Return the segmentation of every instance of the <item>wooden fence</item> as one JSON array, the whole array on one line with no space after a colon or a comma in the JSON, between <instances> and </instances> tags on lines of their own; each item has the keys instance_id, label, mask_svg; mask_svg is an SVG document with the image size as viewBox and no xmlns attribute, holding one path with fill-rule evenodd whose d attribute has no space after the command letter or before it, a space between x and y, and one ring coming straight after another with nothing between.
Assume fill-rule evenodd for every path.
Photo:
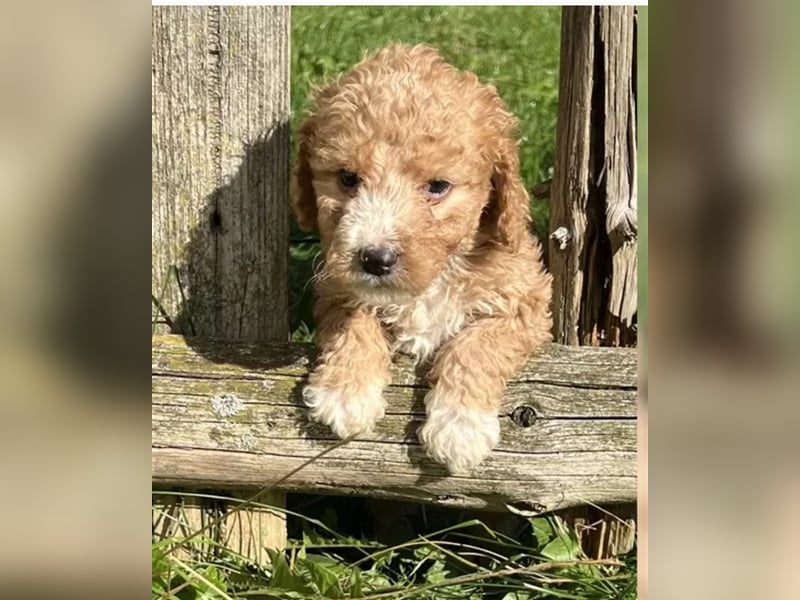
<instances>
[{"instance_id":1,"label":"wooden fence","mask_svg":"<svg viewBox=\"0 0 800 600\"><path fill-rule=\"evenodd\" d=\"M289 8L263 7L153 7L153 243L152 283L153 297L152 424L153 488L219 490L243 498L266 486L270 492L260 500L281 507L285 490L364 495L531 514L587 503L633 502L636 494L636 355L634 349L551 346L542 350L510 385L502 415L501 447L470 477L453 477L425 458L414 433L424 415L424 383L402 359L394 366L394 381L387 393L388 413L373 435L339 446L328 430L307 421L299 393L314 353L308 346L288 344L289 134ZM230 516L225 542L259 560L263 546L282 546L286 532L280 515L254 510ZM201 525L203 507L183 500L182 510ZM327 454L298 470L309 459L326 450Z\"/></svg>"},{"instance_id":2,"label":"wooden fence","mask_svg":"<svg viewBox=\"0 0 800 600\"><path fill-rule=\"evenodd\" d=\"M509 386L501 416L502 440L496 452L470 476L448 477L445 469L427 459L414 434L426 415L423 400L426 390L410 363L402 359L394 366L393 383L386 393L389 410L373 434L351 442L325 455L280 483L282 488L337 493L350 493L463 507L539 513L580 504L634 501L636 492L636 359L628 350L552 345L541 351ZM306 345L205 342L193 347L179 336L162 336L153 341L153 480L159 484L196 487L255 487L272 484L337 441L327 427L308 422L300 393L314 352Z\"/></svg>"}]
</instances>

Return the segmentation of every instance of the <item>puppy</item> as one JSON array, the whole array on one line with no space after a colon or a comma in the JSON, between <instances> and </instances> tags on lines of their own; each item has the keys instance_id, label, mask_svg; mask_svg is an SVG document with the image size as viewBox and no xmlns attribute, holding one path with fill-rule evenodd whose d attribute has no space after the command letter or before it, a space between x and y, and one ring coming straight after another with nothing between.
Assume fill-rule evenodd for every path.
<instances>
[{"instance_id":1,"label":"puppy","mask_svg":"<svg viewBox=\"0 0 800 600\"><path fill-rule=\"evenodd\" d=\"M427 421L417 432L430 457L455 473L467 473L480 463L500 441L498 413L508 377L524 365L534 348L551 339L551 276L544 271L539 243L530 232L529 200L519 174L515 119L492 86L481 85L474 74L457 70L430 47L393 45L377 52L315 94L313 110L300 129L295 211L299 225L306 230L319 229L324 260L315 277L318 362L302 395L313 419L328 426L341 438L369 432L385 412L384 389L390 382L390 361L394 352L410 353L420 362L430 361L430 389L425 398Z\"/></svg>"}]
</instances>

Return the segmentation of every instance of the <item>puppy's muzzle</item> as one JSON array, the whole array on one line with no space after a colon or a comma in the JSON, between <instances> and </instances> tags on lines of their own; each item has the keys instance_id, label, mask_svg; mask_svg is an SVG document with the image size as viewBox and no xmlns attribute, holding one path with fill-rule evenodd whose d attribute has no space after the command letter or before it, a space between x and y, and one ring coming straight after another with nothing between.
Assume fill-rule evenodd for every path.
<instances>
[{"instance_id":1,"label":"puppy's muzzle","mask_svg":"<svg viewBox=\"0 0 800 600\"><path fill-rule=\"evenodd\" d=\"M398 261L398 255L396 251L387 246L368 246L360 250L358 255L360 267L368 274L380 277L389 275L394 269Z\"/></svg>"}]
</instances>

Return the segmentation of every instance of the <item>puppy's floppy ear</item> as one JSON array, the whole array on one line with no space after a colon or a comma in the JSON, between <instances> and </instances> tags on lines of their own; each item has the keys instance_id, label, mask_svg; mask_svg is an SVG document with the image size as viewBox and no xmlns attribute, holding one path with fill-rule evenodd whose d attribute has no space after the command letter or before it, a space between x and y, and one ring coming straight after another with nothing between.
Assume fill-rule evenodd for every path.
<instances>
[{"instance_id":1,"label":"puppy's floppy ear","mask_svg":"<svg viewBox=\"0 0 800 600\"><path fill-rule=\"evenodd\" d=\"M500 242L512 251L517 251L528 234L531 220L529 198L521 179L517 147L511 136L503 139L499 145L494 158L494 172L492 178L497 218L497 235Z\"/></svg>"},{"instance_id":2,"label":"puppy's floppy ear","mask_svg":"<svg viewBox=\"0 0 800 600\"><path fill-rule=\"evenodd\" d=\"M312 119L308 119L301 127L299 133L298 164L295 175L294 210L298 225L304 231L308 232L317 228L317 207L316 196L313 185L312 173L309 163L308 147L309 141L309 135L314 125Z\"/></svg>"}]
</instances>

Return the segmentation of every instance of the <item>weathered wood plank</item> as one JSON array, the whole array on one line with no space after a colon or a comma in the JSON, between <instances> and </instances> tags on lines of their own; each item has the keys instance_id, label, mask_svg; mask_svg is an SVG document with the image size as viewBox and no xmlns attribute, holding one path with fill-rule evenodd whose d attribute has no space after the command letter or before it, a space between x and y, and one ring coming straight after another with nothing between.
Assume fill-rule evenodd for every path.
<instances>
[{"instance_id":1,"label":"weathered wood plank","mask_svg":"<svg viewBox=\"0 0 800 600\"><path fill-rule=\"evenodd\" d=\"M214 415L210 399L190 407L183 403L179 406L159 404L152 421L153 444L180 447L205 447L232 450L246 449L261 453L288 453L311 456L325 448L336 439L326 427L313 423L306 423L306 411L299 408L274 407L268 404L251 405L233 417L221 417ZM562 452L636 451L635 421L619 419L555 419L539 420L527 427L519 427L507 413L501 419L503 438L502 450L533 454L552 454ZM424 415L393 414L389 413L376 427L368 442L355 441L350 444L365 458L373 454L389 460L390 456L384 444L417 446L415 431L424 421ZM416 448L409 448L408 452L417 452Z\"/></svg>"},{"instance_id":2,"label":"weathered wood plank","mask_svg":"<svg viewBox=\"0 0 800 600\"><path fill-rule=\"evenodd\" d=\"M284 340L288 338L289 96L289 7L157 6L152 9L153 64L152 89L153 210L152 215L152 292L154 308L154 332L170 332L227 339ZM264 546L281 547L285 542L285 523L273 514L253 512L227 517L219 534L233 549L260 561ZM275 494L266 500L280 506L283 497ZM199 512L186 502L185 512ZM246 490L237 490L235 495L252 495Z\"/></svg>"},{"instance_id":3,"label":"weathered wood plank","mask_svg":"<svg viewBox=\"0 0 800 600\"><path fill-rule=\"evenodd\" d=\"M288 335L288 281L289 174L288 7L211 7L153 6L153 68L152 91L153 135L152 294L173 327L157 327L158 331L229 339L284 340Z\"/></svg>"},{"instance_id":4,"label":"weathered wood plank","mask_svg":"<svg viewBox=\"0 0 800 600\"><path fill-rule=\"evenodd\" d=\"M290 376L305 375L314 356L313 348L309 345L281 343L262 344L256 343L232 343L218 340L182 338L175 336L158 336L153 339L152 352L152 370L162 375L201 374L206 378L263 378L268 371L273 376ZM609 388L635 389L637 385L637 353L629 349L609 348L601 350L591 347L569 347L558 345L550 345L538 351L536 360L530 361L513 381L518 382L547 384L577 388L587 387L600 389ZM399 358L393 373L393 383L400 385L424 385L410 362Z\"/></svg>"},{"instance_id":5,"label":"weathered wood plank","mask_svg":"<svg viewBox=\"0 0 800 600\"><path fill-rule=\"evenodd\" d=\"M549 222L550 228L548 267L553 276L553 330L555 342L576 346L579 341L578 324L585 266L582 261L585 251L590 185L589 159L591 152L591 138L590 133L595 51L595 13L592 7L563 7L562 12L559 95L556 142L556 156L551 193Z\"/></svg>"},{"instance_id":6,"label":"weathered wood plank","mask_svg":"<svg viewBox=\"0 0 800 600\"><path fill-rule=\"evenodd\" d=\"M605 198L605 229L609 239L612 264L610 290L600 292L608 295L608 306L602 326L609 343L631 345L636 339L633 320L637 310L637 249L638 228L635 84L635 7L607 7L599 7L599 37L602 44L605 88L604 101L604 123L603 190Z\"/></svg>"},{"instance_id":7,"label":"weathered wood plank","mask_svg":"<svg viewBox=\"0 0 800 600\"><path fill-rule=\"evenodd\" d=\"M167 323L156 320L158 331L202 332L211 328L214 250L213 236L196 234L204 229L201 218L208 219L207 199L220 182L215 166L213 146L204 141L210 137L208 114L212 111L215 103L212 90L207 85L212 57L200 41L208 27L208 12L200 7L153 7L152 14L152 247L151 277L155 313L165 318ZM197 314L191 320L188 305L190 283L193 289L191 302Z\"/></svg>"},{"instance_id":8,"label":"weathered wood plank","mask_svg":"<svg viewBox=\"0 0 800 600\"><path fill-rule=\"evenodd\" d=\"M216 336L229 339L282 340L288 339L289 171L289 60L288 51L289 7L229 7L215 7L219 12L218 38L220 54L219 66L220 108L220 164L224 185L216 190L214 201L218 218L217 259L222 268L218 268L217 281L218 296Z\"/></svg>"},{"instance_id":9,"label":"weathered wood plank","mask_svg":"<svg viewBox=\"0 0 800 600\"><path fill-rule=\"evenodd\" d=\"M562 11L562 30L556 158L550 205L549 269L553 275L554 341L565 344L636 345L635 317L637 308L637 229L635 65L635 7L565 7Z\"/></svg>"},{"instance_id":10,"label":"weathered wood plank","mask_svg":"<svg viewBox=\"0 0 800 600\"><path fill-rule=\"evenodd\" d=\"M249 404L264 405L285 410L299 406L300 390L297 378L266 372L261 379L242 379L235 376L207 378L203 375L190 378L185 376L161 375L152 382L153 402L173 406L177 410L187 410L194 401L206 406L210 395L234 394L241 400L246 409ZM509 414L518 407L529 406L534 408L538 418L627 418L635 411L636 393L635 389L605 389L583 388L538 383L531 385L521 382L511 382L505 396L504 413ZM419 389L406 385L392 385L383 393L389 405L387 414L399 414L424 415L425 411ZM269 391L269 402L263 402L264 391ZM179 396L177 401L169 396Z\"/></svg>"},{"instance_id":11,"label":"weathered wood plank","mask_svg":"<svg viewBox=\"0 0 800 600\"><path fill-rule=\"evenodd\" d=\"M366 461L320 459L304 467L282 484L281 488L342 495L351 494L430 503L454 507L505 510L510 506L524 511L545 512L588 502L602 503L634 500L636 487L635 454L621 453L608 459L625 466L626 474L606 474L595 468L587 473L538 474L534 470L548 461L527 465L527 459L514 455L508 461L519 466L502 472L498 478L486 478L480 474L470 477L451 477L431 467L430 473L419 471L401 471L397 464ZM235 452L178 448L153 448L154 482L191 487L258 485L266 485L283 477L304 463L304 459L281 455L259 455L247 452ZM548 462L558 461L557 455Z\"/></svg>"},{"instance_id":12,"label":"weathered wood plank","mask_svg":"<svg viewBox=\"0 0 800 600\"><path fill-rule=\"evenodd\" d=\"M630 349L578 347L570 348L553 345L542 349L510 384L501 416L502 440L498 449L471 476L451 477L443 468L427 459L414 434L424 418L425 374L414 369L410 361L401 357L394 366L393 383L387 390L388 413L370 436L349 442L309 464L280 484L280 488L350 493L468 507L503 509L509 504L518 508L549 510L578 504L631 501L636 496L636 352ZM236 487L266 485L280 480L294 469L338 442L328 429L308 421L299 396L314 355L309 345L236 343L160 336L153 339L153 383L152 432L154 481L167 485Z\"/></svg>"}]
</instances>

